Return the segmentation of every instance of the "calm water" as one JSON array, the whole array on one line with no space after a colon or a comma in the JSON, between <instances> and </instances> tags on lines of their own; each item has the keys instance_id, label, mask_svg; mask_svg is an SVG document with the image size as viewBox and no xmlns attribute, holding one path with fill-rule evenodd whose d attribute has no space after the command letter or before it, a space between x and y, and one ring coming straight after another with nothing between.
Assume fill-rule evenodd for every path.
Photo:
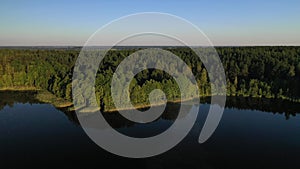
<instances>
[{"instance_id":1,"label":"calm water","mask_svg":"<svg viewBox=\"0 0 300 169\"><path fill-rule=\"evenodd\" d=\"M228 168L300 168L300 113L299 104L276 100L229 98L221 122L213 136L205 144L199 144L197 140L205 118L209 108L209 104L201 104L197 122L190 133L181 143L171 150L158 156L144 159L130 159L117 156L109 153L99 147L91 141L78 124L74 113L59 110L48 104L42 104L35 100L27 93L7 93L1 92L0 97L0 168L23 168L27 167L36 168L60 168L65 167L72 168L93 167L102 168L106 166L122 168ZM146 137L160 133L170 126L176 117L179 105L168 105L166 112L157 120L149 124L136 124L126 120L116 113L105 114L106 118L115 129L130 136Z\"/></svg>"}]
</instances>

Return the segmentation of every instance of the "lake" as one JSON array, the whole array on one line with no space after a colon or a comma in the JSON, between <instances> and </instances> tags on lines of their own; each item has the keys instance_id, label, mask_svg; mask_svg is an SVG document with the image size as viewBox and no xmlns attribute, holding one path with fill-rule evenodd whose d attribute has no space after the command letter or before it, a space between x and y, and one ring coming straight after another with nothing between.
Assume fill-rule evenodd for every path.
<instances>
[{"instance_id":1,"label":"lake","mask_svg":"<svg viewBox=\"0 0 300 169\"><path fill-rule=\"evenodd\" d=\"M209 103L202 103L196 123L186 138L170 151L154 157L142 159L132 159L117 156L106 151L99 147L88 137L80 126L74 113L57 109L49 104L41 103L33 98L31 92L0 92L0 168L60 168L64 167L75 168L98 166L100 168L105 166L123 168L209 168L300 168L300 104L281 100L242 98L227 98L226 107L221 122L212 137L203 144L198 144L198 138L209 108ZM129 136L146 137L158 134L170 126L177 117L178 104L169 104L166 110L159 119L149 124L137 124L124 119L117 113L105 113L105 117L116 130Z\"/></svg>"}]
</instances>

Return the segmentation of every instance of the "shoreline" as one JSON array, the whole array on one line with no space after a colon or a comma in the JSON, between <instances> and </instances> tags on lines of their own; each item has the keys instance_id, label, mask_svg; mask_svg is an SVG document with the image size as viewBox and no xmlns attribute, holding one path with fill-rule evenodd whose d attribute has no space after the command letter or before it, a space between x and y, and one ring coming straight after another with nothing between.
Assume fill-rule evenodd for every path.
<instances>
[{"instance_id":1,"label":"shoreline","mask_svg":"<svg viewBox=\"0 0 300 169\"><path fill-rule=\"evenodd\" d=\"M55 107L58 108L66 108L73 107L73 102L71 102L67 100L56 96L50 92L45 90L41 90L37 92L36 99L42 102L51 104Z\"/></svg>"},{"instance_id":2,"label":"shoreline","mask_svg":"<svg viewBox=\"0 0 300 169\"><path fill-rule=\"evenodd\" d=\"M46 90L39 89L34 87L20 87L18 88L0 88L0 92L6 92L4 91L13 92L37 92L35 96L36 99L44 103L48 103L52 105L57 108L62 108L67 109L70 111L75 111L74 107L73 102L67 100L56 96L50 92ZM118 109L116 108L112 108L108 110L103 111L103 112L108 113L120 111L130 110L137 109L145 109L149 108L153 106L160 106L166 104L175 104L181 102L185 103L183 102L191 101L199 97L190 97L192 98L182 99L168 100L165 102L155 103L151 105L152 104L147 104L133 105L133 108L130 107L126 108L126 107ZM278 99L285 100L297 103L300 103L300 99L292 99L287 97L277 98L273 97L269 98L259 96L255 97L251 96L228 96L228 95L225 97L239 97L243 98L272 99ZM213 96L199 96L200 100L199 101L203 99L206 99ZM99 110L100 109L95 109L95 111Z\"/></svg>"},{"instance_id":3,"label":"shoreline","mask_svg":"<svg viewBox=\"0 0 300 169\"><path fill-rule=\"evenodd\" d=\"M191 101L197 98L198 97L194 97L186 99L183 100L179 99L167 101L165 102L155 103L151 105L152 104L140 105L133 106L135 105L132 106L135 108L125 108L127 107L119 109L114 108L109 110L103 111L108 113L112 112L123 111L129 110L140 109L145 109L149 108L153 106L160 106L166 104L175 104L180 102L184 102Z\"/></svg>"},{"instance_id":4,"label":"shoreline","mask_svg":"<svg viewBox=\"0 0 300 169\"><path fill-rule=\"evenodd\" d=\"M8 91L15 92L13 91L20 92L25 91L23 92L30 91L41 91L41 89L35 87L31 87L23 86L24 87L13 88L15 87L10 87L0 88L0 91Z\"/></svg>"},{"instance_id":5,"label":"shoreline","mask_svg":"<svg viewBox=\"0 0 300 169\"><path fill-rule=\"evenodd\" d=\"M36 92L34 96L37 100L43 103L48 103L52 105L57 108L65 108L72 107L73 105L73 103L62 98L60 98L56 96L50 92L46 90L39 89L34 87L19 87L17 88L0 88L0 92Z\"/></svg>"},{"instance_id":6,"label":"shoreline","mask_svg":"<svg viewBox=\"0 0 300 169\"><path fill-rule=\"evenodd\" d=\"M118 109L114 108L108 110L102 111L105 113L111 113L121 111L132 110L137 109L141 110L142 109L147 109L153 106L161 106L165 104L175 104L180 102L185 103L183 102L191 101L197 98L200 98L199 102L200 104L201 100L205 100L212 97L212 96L202 96L198 97L195 97L189 98L182 100L180 99L172 100L164 102L151 104L140 105L132 106L135 108L122 108ZM270 98L262 97L244 96L228 96L228 95L226 97L244 98L251 98L262 99L266 99L270 100L275 99L279 100L288 101L296 103L300 103L300 100L294 100L286 97L284 98L276 98L272 97ZM70 108L72 107L71 111L75 111L75 110L72 103L72 105L64 108ZM100 107L93 110L94 112L100 110ZM214 95L214 96L218 96L219 95ZM209 100L210 102L210 99Z\"/></svg>"}]
</instances>

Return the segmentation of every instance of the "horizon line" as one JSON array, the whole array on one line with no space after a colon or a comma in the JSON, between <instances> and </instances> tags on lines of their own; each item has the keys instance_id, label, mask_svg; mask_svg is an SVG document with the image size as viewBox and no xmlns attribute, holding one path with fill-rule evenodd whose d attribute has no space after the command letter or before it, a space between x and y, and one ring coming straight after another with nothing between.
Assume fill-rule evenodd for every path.
<instances>
[{"instance_id":1,"label":"horizon line","mask_svg":"<svg viewBox=\"0 0 300 169\"><path fill-rule=\"evenodd\" d=\"M271 46L276 47L282 46L285 47L293 46L295 47L300 46L300 44L260 44L254 45L251 44L247 45L214 45L210 46L206 45L194 45L190 46L178 45L116 45L111 47L273 47ZM82 45L0 45L0 48L7 47L63 47L61 48L66 47L109 47L111 46L101 45L90 45L86 46Z\"/></svg>"}]
</instances>

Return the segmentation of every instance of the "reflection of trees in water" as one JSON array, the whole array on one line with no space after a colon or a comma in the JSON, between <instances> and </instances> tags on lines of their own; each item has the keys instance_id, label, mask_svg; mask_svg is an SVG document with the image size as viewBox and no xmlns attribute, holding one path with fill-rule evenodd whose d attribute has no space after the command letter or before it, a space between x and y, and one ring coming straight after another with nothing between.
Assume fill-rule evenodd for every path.
<instances>
[{"instance_id":1,"label":"reflection of trees in water","mask_svg":"<svg viewBox=\"0 0 300 169\"><path fill-rule=\"evenodd\" d=\"M265 112L269 112L275 114L279 113L285 115L287 120L292 116L296 116L297 113L300 113L300 103L295 103L287 100L271 99L261 98L239 97L227 97L226 104L226 108L234 108L244 110L244 109L257 110ZM37 91L0 91L0 110L7 106L13 107L15 103L19 103L42 104L37 98L36 100ZM113 128L129 127L135 125L135 123L128 120L118 113L116 112L112 112L108 113L102 113L105 118ZM178 112L180 108L180 104L173 103L169 103L160 118L165 120L169 120L173 121L177 118ZM66 108L59 108L59 110L63 112L68 118L68 119L76 124L79 124L75 111L70 111ZM201 102L206 103L210 103L210 98L209 97L205 98L201 98ZM190 107L186 105L185 107L183 103L183 109ZM190 110L186 110L187 112Z\"/></svg>"},{"instance_id":2,"label":"reflection of trees in water","mask_svg":"<svg viewBox=\"0 0 300 169\"><path fill-rule=\"evenodd\" d=\"M12 106L16 103L21 103L25 104L26 103L35 104L42 103L36 99L36 97L37 91L0 91L0 110L2 110L5 106L14 107Z\"/></svg>"},{"instance_id":3,"label":"reflection of trees in water","mask_svg":"<svg viewBox=\"0 0 300 169\"><path fill-rule=\"evenodd\" d=\"M286 119L289 119L291 115L292 116L296 116L297 113L300 113L300 103L296 102L291 102L287 100L277 99L258 98L244 97L227 97L226 106L228 108L246 109L264 111L262 112L267 112L275 114L281 114L285 115Z\"/></svg>"},{"instance_id":4,"label":"reflection of trees in water","mask_svg":"<svg viewBox=\"0 0 300 169\"><path fill-rule=\"evenodd\" d=\"M108 123L114 128L118 128L129 127L135 125L136 123L129 120L122 116L120 113L116 112L105 112L107 113L102 113L102 114ZM160 119L162 119L174 121L177 117L180 106L180 104L168 104L166 107L165 111L162 113L161 117L153 121L156 121ZM69 119L77 124L79 124L76 113L73 111L68 111L68 109L67 108L63 108L61 109L60 109L68 118ZM95 115L97 115L97 113L86 114L86 118L94 118ZM94 126L89 126L92 127Z\"/></svg>"},{"instance_id":5,"label":"reflection of trees in water","mask_svg":"<svg viewBox=\"0 0 300 169\"><path fill-rule=\"evenodd\" d=\"M181 107L184 113L183 112L183 116L184 118L185 114L189 113L191 106L192 105L182 105L175 103L168 103L165 109L165 110L158 119L154 120L153 122L157 121L160 119L172 121L176 120L176 119L178 116L178 113ZM129 120L122 116L120 113L116 112L105 112L107 113L102 113L102 114L108 123L114 128L120 128L134 126L136 123ZM66 109L59 109L62 111L67 115L69 119L78 124L79 124L76 114L74 111L69 111ZM93 118L97 113L92 113L85 118L89 119L87 118ZM179 118L183 118L181 117L179 117ZM89 126L92 127L94 126Z\"/></svg>"},{"instance_id":6,"label":"reflection of trees in water","mask_svg":"<svg viewBox=\"0 0 300 169\"><path fill-rule=\"evenodd\" d=\"M226 104L226 108L233 108L241 110L256 110L276 114L281 114L285 115L286 119L288 119L292 116L296 116L297 113L300 113L300 103L291 102L287 100L275 99L257 98L235 97L227 97ZM112 127L116 128L127 127L133 126L135 123L125 118L117 112L112 112L110 113L102 113L105 118L109 123ZM180 109L180 104L174 103L169 103L160 118L165 120L169 120L174 121L177 117L179 109ZM73 121L79 124L76 116L75 112L64 111L67 116ZM201 101L203 103L209 103L211 98L207 97L208 98L202 98ZM188 113L190 110L185 111Z\"/></svg>"}]
</instances>

